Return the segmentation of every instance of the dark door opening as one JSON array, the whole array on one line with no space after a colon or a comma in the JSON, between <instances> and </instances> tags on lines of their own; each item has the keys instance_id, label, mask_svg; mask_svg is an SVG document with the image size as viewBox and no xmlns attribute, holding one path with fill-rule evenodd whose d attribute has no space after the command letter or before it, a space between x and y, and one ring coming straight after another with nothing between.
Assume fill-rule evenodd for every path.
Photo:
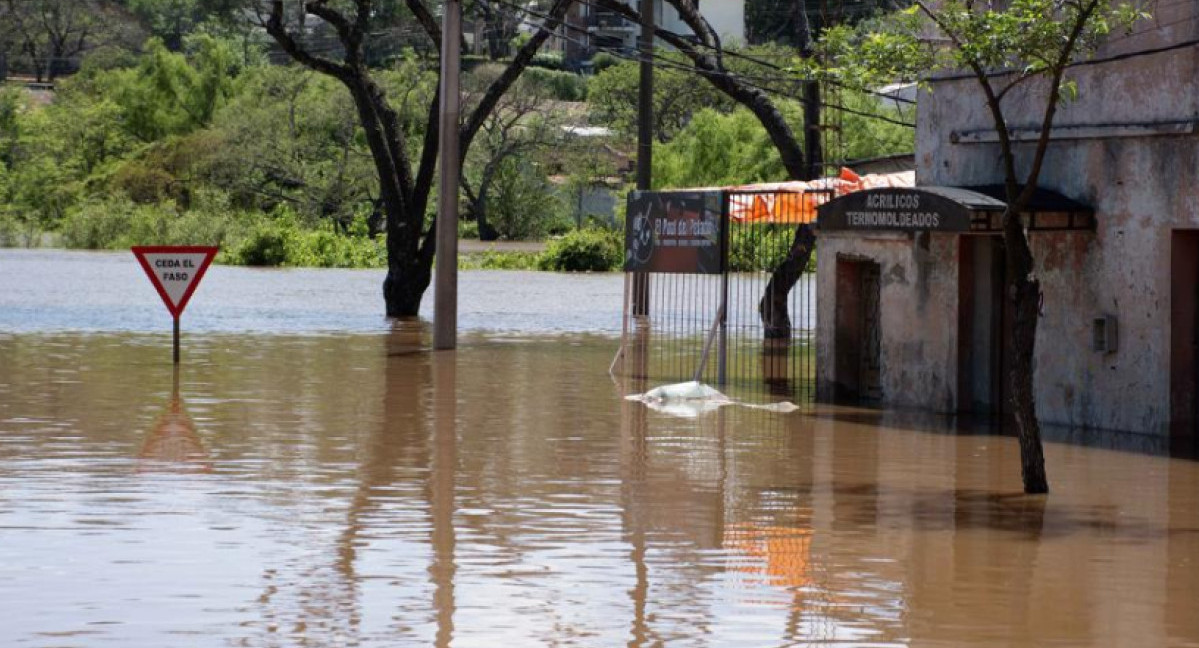
<instances>
[{"instance_id":1,"label":"dark door opening","mask_svg":"<svg viewBox=\"0 0 1199 648\"><path fill-rule=\"evenodd\" d=\"M1199 345L1199 231L1181 230L1172 232L1171 247L1171 325L1170 396L1172 445L1180 450L1195 445L1196 425L1199 420L1199 399L1196 392L1199 385L1199 363L1196 358Z\"/></svg>"},{"instance_id":2,"label":"dark door opening","mask_svg":"<svg viewBox=\"0 0 1199 648\"><path fill-rule=\"evenodd\" d=\"M881 368L880 265L869 261L837 258L834 354L833 397L838 402L874 402L882 399Z\"/></svg>"},{"instance_id":3,"label":"dark door opening","mask_svg":"<svg viewBox=\"0 0 1199 648\"><path fill-rule=\"evenodd\" d=\"M1001 417L1006 409L1005 353L1010 332L1010 310L1004 297L1006 278L1003 242L1000 236L961 236L960 241L959 299L958 411L985 416Z\"/></svg>"}]
</instances>

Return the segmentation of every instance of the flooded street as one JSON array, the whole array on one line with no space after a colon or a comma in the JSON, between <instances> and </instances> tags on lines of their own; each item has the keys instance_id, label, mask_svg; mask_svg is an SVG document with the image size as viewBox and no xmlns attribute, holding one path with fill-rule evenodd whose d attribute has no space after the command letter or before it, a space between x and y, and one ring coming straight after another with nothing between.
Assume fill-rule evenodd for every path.
<instances>
[{"instance_id":1,"label":"flooded street","mask_svg":"<svg viewBox=\"0 0 1199 648\"><path fill-rule=\"evenodd\" d=\"M463 273L462 349L428 354L426 326L385 322L377 272L212 268L184 317L184 365L176 375L170 361L169 318L130 255L0 251L0 646L747 646L1199 646L1199 462L1161 455L1152 442L1049 443L1045 451L1054 493L1046 499L1021 496L1016 440L948 426L939 419L815 405L789 415L729 407L694 419L672 418L622 397L647 385L614 383L606 373L619 340L621 276L569 276L529 273ZM1104 449L1102 445L1141 446L1141 453Z\"/></svg>"}]
</instances>

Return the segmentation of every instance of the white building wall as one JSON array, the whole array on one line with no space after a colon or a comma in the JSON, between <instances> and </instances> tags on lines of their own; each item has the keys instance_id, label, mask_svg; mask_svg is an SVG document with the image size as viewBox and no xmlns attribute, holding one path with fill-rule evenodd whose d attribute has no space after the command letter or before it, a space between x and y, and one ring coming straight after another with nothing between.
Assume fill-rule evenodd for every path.
<instances>
[{"instance_id":1,"label":"white building wall","mask_svg":"<svg viewBox=\"0 0 1199 648\"><path fill-rule=\"evenodd\" d=\"M701 13L726 46L745 44L745 0L701 0L699 6ZM692 30L679 16L677 11L665 0L655 0L655 20L659 26L674 32L687 35L693 34ZM629 38L627 46L632 47L636 45L636 31ZM639 0L624 0L626 4L638 9Z\"/></svg>"}]
</instances>

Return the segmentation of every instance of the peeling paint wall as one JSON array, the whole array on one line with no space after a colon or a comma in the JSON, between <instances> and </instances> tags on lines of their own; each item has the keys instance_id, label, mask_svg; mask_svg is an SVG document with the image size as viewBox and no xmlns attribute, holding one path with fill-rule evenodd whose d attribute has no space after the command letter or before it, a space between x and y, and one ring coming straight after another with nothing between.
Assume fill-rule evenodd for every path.
<instances>
[{"instance_id":1,"label":"peeling paint wall","mask_svg":"<svg viewBox=\"0 0 1199 648\"><path fill-rule=\"evenodd\" d=\"M820 236L817 264L817 292L820 304L817 310L817 373L819 398L831 401L835 375L834 350L836 275L838 259L864 260L880 264L880 290L882 399L885 404L952 412L956 397L957 319L957 276L958 236L942 234L875 234L867 235L827 233Z\"/></svg>"},{"instance_id":2,"label":"peeling paint wall","mask_svg":"<svg viewBox=\"0 0 1199 648\"><path fill-rule=\"evenodd\" d=\"M1038 412L1044 423L1129 431L1166 432L1170 415L1171 291L1170 258L1172 229L1199 229L1199 136L1193 134L1145 136L1130 125L1160 122L1182 123L1199 119L1199 54L1193 46L1173 52L1071 69L1071 77L1079 85L1079 99L1060 112L1040 185L1095 207L1099 227L1095 233L1031 233L1031 239L1044 293L1044 313L1039 325L1036 361ZM949 412L957 408L958 236L941 234L874 236L826 233L820 237L818 375L822 384L831 381L832 335L836 260L839 254L874 259L882 265L883 370L884 404ZM974 80L941 78L919 96L917 142L917 184L958 186L999 183L1003 180L998 144L954 143L956 134L993 130L990 115ZM1169 5L1137 34L1120 38L1099 55L1137 51L1199 36L1199 0ZM1006 108L1008 121L1013 127L1036 126L1044 108L1044 89L1032 84L1012 96ZM1110 314L1119 322L1119 351L1111 355L1092 351L1092 320ZM1027 171L1032 143L1019 145L1020 172ZM1071 126L1099 127L1084 139L1069 134Z\"/></svg>"}]
</instances>

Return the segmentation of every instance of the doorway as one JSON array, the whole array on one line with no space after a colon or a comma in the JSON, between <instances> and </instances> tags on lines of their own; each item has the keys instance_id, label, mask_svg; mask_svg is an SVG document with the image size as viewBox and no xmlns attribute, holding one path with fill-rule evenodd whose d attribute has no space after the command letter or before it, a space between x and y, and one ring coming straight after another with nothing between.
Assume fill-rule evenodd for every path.
<instances>
[{"instance_id":1,"label":"doorway","mask_svg":"<svg viewBox=\"0 0 1199 648\"><path fill-rule=\"evenodd\" d=\"M958 411L985 416L1001 417L1006 409L1005 357L1010 333L1010 310L1004 297L1006 280L1004 248L1001 236L961 236L960 241L959 295L959 322Z\"/></svg>"},{"instance_id":2,"label":"doorway","mask_svg":"<svg viewBox=\"0 0 1199 648\"><path fill-rule=\"evenodd\" d=\"M1196 423L1199 419L1199 399L1196 394L1199 383L1199 364L1196 351L1199 346L1199 240L1199 230L1177 230L1172 233L1171 246L1171 329L1170 384L1171 434L1174 441L1192 445L1196 438Z\"/></svg>"},{"instance_id":3,"label":"doorway","mask_svg":"<svg viewBox=\"0 0 1199 648\"><path fill-rule=\"evenodd\" d=\"M834 399L839 402L868 403L880 401L882 397L881 372L881 315L880 310L881 272L879 264L866 260L839 257L837 261L834 354Z\"/></svg>"}]
</instances>

